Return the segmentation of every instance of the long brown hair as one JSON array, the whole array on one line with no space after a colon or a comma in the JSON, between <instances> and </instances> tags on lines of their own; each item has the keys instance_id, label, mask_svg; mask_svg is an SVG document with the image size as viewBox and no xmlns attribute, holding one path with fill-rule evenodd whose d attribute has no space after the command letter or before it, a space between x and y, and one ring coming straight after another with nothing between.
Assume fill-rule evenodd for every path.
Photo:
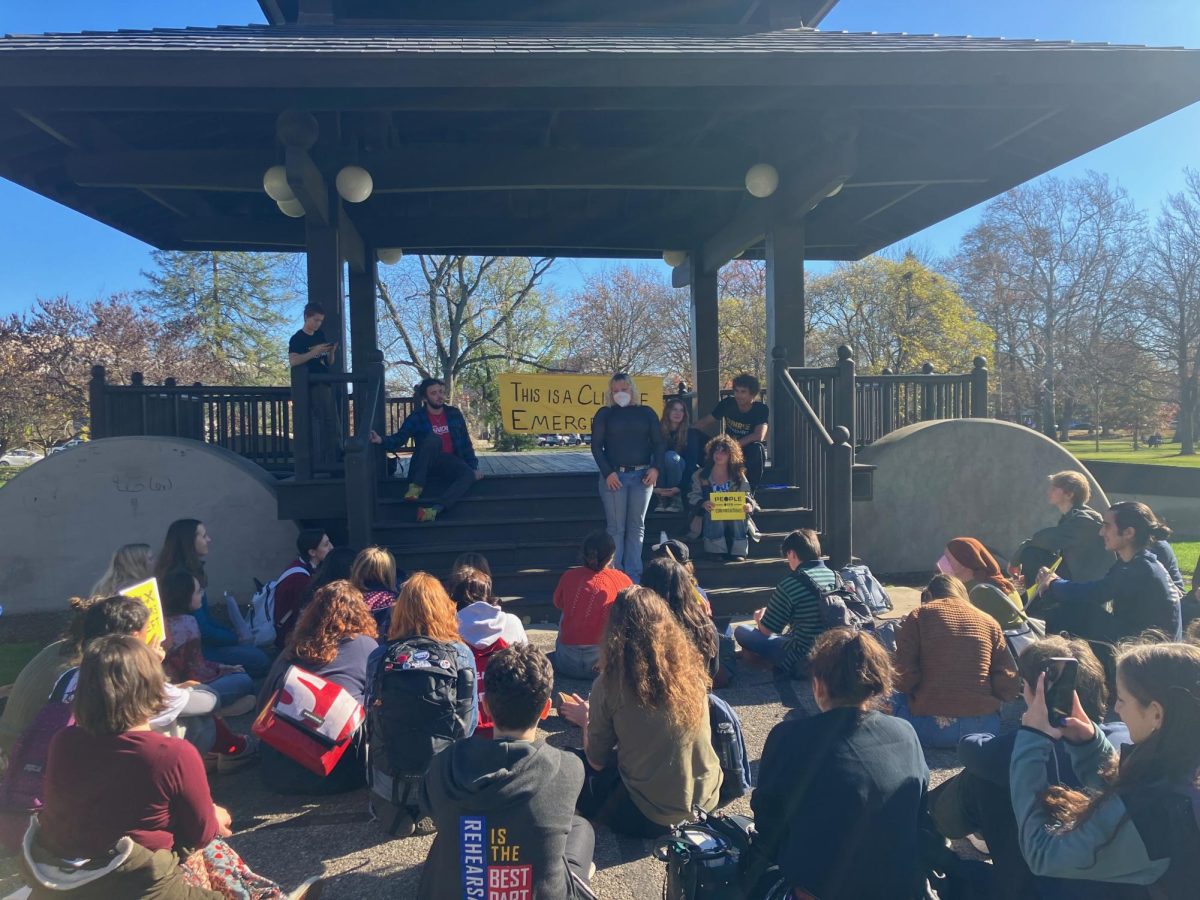
<instances>
[{"instance_id":1,"label":"long brown hair","mask_svg":"<svg viewBox=\"0 0 1200 900\"><path fill-rule=\"evenodd\" d=\"M412 574L404 584L393 606L388 636L389 640L418 636L428 637L441 642L460 641L455 605L438 579L429 573L419 571Z\"/></svg>"},{"instance_id":2,"label":"long brown hair","mask_svg":"<svg viewBox=\"0 0 1200 900\"><path fill-rule=\"evenodd\" d=\"M196 535L202 523L196 519L182 519L172 522L167 531L163 545L156 558L155 573L159 577L175 570L181 569L189 572L198 580L202 588L206 588L208 583L203 564L195 549Z\"/></svg>"},{"instance_id":3,"label":"long brown hair","mask_svg":"<svg viewBox=\"0 0 1200 900\"><path fill-rule=\"evenodd\" d=\"M100 736L120 734L145 724L160 713L164 706L164 674L159 660L145 643L131 636L112 634L92 640L84 651L73 706L74 716L78 725L92 735Z\"/></svg>"},{"instance_id":4,"label":"long brown hair","mask_svg":"<svg viewBox=\"0 0 1200 900\"><path fill-rule=\"evenodd\" d=\"M662 598L648 588L633 586L620 591L611 607L600 656L600 675L609 690L627 695L643 708L662 711L674 726L685 730L696 728L704 717L710 680L705 662Z\"/></svg>"},{"instance_id":5,"label":"long brown hair","mask_svg":"<svg viewBox=\"0 0 1200 900\"><path fill-rule=\"evenodd\" d=\"M1099 794L1094 796L1056 786L1049 788L1044 798L1045 805L1060 823L1073 827L1086 822L1103 803L1112 797L1136 793L1155 783L1190 786L1196 784L1200 761L1200 647L1183 643L1139 644L1123 650L1118 661L1119 684L1132 695L1131 699L1144 706L1156 700L1163 708L1162 725L1149 737L1125 753L1119 763L1101 774L1107 784Z\"/></svg>"},{"instance_id":6,"label":"long brown hair","mask_svg":"<svg viewBox=\"0 0 1200 900\"><path fill-rule=\"evenodd\" d=\"M740 444L730 436L722 434L710 439L705 448L705 466L711 478L711 471L714 464L714 451L718 448L725 448L729 454L729 460L728 467L731 479L735 482L746 480L746 472L744 455Z\"/></svg>"},{"instance_id":7,"label":"long brown hair","mask_svg":"<svg viewBox=\"0 0 1200 900\"><path fill-rule=\"evenodd\" d=\"M688 403L680 398L672 398L667 401L664 406L660 424L661 432L668 449L682 454L687 449L688 433L691 422L691 411ZM671 411L676 405L684 410L684 418L681 422L679 428L672 434L669 417Z\"/></svg>"},{"instance_id":8,"label":"long brown hair","mask_svg":"<svg viewBox=\"0 0 1200 900\"><path fill-rule=\"evenodd\" d=\"M705 613L695 581L686 568L671 558L655 558L646 564L640 581L641 585L655 592L664 600L674 616L687 633L706 662L716 657L718 650L716 631L710 617Z\"/></svg>"},{"instance_id":9,"label":"long brown hair","mask_svg":"<svg viewBox=\"0 0 1200 900\"><path fill-rule=\"evenodd\" d=\"M302 611L291 636L291 652L299 659L310 664L323 665L329 664L336 658L338 646L342 641L361 636L375 638L378 632L375 620L364 601L361 591L348 581L340 580L320 588L312 600Z\"/></svg>"}]
</instances>

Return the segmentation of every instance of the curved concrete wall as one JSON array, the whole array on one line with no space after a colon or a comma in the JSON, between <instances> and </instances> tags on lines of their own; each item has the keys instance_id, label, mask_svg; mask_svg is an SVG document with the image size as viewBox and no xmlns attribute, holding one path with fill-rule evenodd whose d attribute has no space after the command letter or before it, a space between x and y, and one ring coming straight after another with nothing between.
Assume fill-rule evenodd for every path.
<instances>
[{"instance_id":1,"label":"curved concrete wall","mask_svg":"<svg viewBox=\"0 0 1200 900\"><path fill-rule=\"evenodd\" d=\"M276 576L295 553L296 525L278 519L274 480L260 468L225 450L189 440L155 437L121 437L88 442L33 464L0 490L0 601L6 614L61 611L69 597L87 592L102 574L115 548L126 543L149 543L157 552L171 520L194 517L204 522L214 541L208 565L210 599L228 589L245 600L253 590L253 577L265 581Z\"/></svg>"},{"instance_id":2,"label":"curved concrete wall","mask_svg":"<svg viewBox=\"0 0 1200 900\"><path fill-rule=\"evenodd\" d=\"M1023 426L989 419L963 419L918 423L896 431L858 453L855 461L876 466L872 500L854 502L854 552L880 574L931 572L947 541L957 536L973 536L997 553L1007 556L1035 530L1055 523L1060 514L1046 502L1046 478L1057 471L1074 470L1084 473L1092 487L1092 507L1106 509L1107 498L1088 470L1059 444Z\"/></svg>"}]
</instances>

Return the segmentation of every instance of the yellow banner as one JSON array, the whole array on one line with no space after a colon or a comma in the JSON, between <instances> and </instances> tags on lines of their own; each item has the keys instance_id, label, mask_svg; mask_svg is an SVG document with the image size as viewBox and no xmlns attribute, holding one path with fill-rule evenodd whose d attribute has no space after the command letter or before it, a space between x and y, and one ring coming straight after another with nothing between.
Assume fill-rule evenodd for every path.
<instances>
[{"instance_id":1,"label":"yellow banner","mask_svg":"<svg viewBox=\"0 0 1200 900\"><path fill-rule=\"evenodd\" d=\"M709 498L713 504L710 516L713 521L738 521L746 519L745 505L747 501L747 492L712 492Z\"/></svg>"},{"instance_id":2,"label":"yellow banner","mask_svg":"<svg viewBox=\"0 0 1200 900\"><path fill-rule=\"evenodd\" d=\"M508 373L499 375L501 409L504 429L510 433L545 434L549 433L590 434L592 418L605 403L610 375L543 374ZM635 375L640 404L650 407L661 417L663 405L661 376Z\"/></svg>"},{"instance_id":3,"label":"yellow banner","mask_svg":"<svg viewBox=\"0 0 1200 900\"><path fill-rule=\"evenodd\" d=\"M151 578L147 580L121 590L121 595L138 600L146 606L150 614L146 629L146 643L153 646L157 639L166 639L165 621L156 579Z\"/></svg>"}]
</instances>

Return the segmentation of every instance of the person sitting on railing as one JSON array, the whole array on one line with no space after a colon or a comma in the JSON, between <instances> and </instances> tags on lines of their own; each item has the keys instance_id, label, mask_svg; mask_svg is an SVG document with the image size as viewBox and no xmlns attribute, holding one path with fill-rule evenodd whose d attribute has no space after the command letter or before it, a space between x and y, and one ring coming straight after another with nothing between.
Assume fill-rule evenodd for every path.
<instances>
[{"instance_id":1,"label":"person sitting on railing","mask_svg":"<svg viewBox=\"0 0 1200 900\"><path fill-rule=\"evenodd\" d=\"M371 443L381 444L388 453L397 450L411 439L416 444L408 472L409 486L404 498L407 502L419 502L430 476L443 477L450 482L441 495L439 502L421 504L417 518L418 522L433 522L439 513L450 509L466 492L473 482L483 477L463 415L456 407L445 404L446 386L441 378L425 378L415 387L414 398L423 404L406 417L399 430L388 438L381 438L373 429L368 436Z\"/></svg>"},{"instance_id":2,"label":"person sitting on railing","mask_svg":"<svg viewBox=\"0 0 1200 900\"><path fill-rule=\"evenodd\" d=\"M733 396L722 399L710 414L696 422L696 428L714 437L723 419L725 433L735 439L742 448L746 463L747 475L752 489L757 490L761 482L766 460L766 448L765 443L768 430L769 410L767 405L757 399L760 389L759 379L752 375L743 372L733 379Z\"/></svg>"},{"instance_id":3,"label":"person sitting on railing","mask_svg":"<svg viewBox=\"0 0 1200 900\"><path fill-rule=\"evenodd\" d=\"M306 366L310 375L328 374L336 356L338 343L328 341L322 327L326 312L320 303L310 302L303 308L304 325L289 339L288 358L290 367ZM340 446L341 429L335 405L332 387L328 384L312 384L309 399L312 421L313 460L324 466L334 466Z\"/></svg>"}]
</instances>

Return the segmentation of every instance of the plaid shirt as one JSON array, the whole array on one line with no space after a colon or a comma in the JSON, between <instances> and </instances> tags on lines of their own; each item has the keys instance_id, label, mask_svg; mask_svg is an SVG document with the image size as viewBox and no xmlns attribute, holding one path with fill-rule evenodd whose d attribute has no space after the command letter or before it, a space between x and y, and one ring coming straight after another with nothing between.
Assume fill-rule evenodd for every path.
<instances>
[{"instance_id":1,"label":"plaid shirt","mask_svg":"<svg viewBox=\"0 0 1200 900\"><path fill-rule=\"evenodd\" d=\"M464 415L455 407L446 404L443 408L455 455L464 461L472 469L478 470L478 461L469 435ZM408 443L433 432L427 408L423 405L405 418L398 432L384 439L382 445L386 451L393 452Z\"/></svg>"}]
</instances>

